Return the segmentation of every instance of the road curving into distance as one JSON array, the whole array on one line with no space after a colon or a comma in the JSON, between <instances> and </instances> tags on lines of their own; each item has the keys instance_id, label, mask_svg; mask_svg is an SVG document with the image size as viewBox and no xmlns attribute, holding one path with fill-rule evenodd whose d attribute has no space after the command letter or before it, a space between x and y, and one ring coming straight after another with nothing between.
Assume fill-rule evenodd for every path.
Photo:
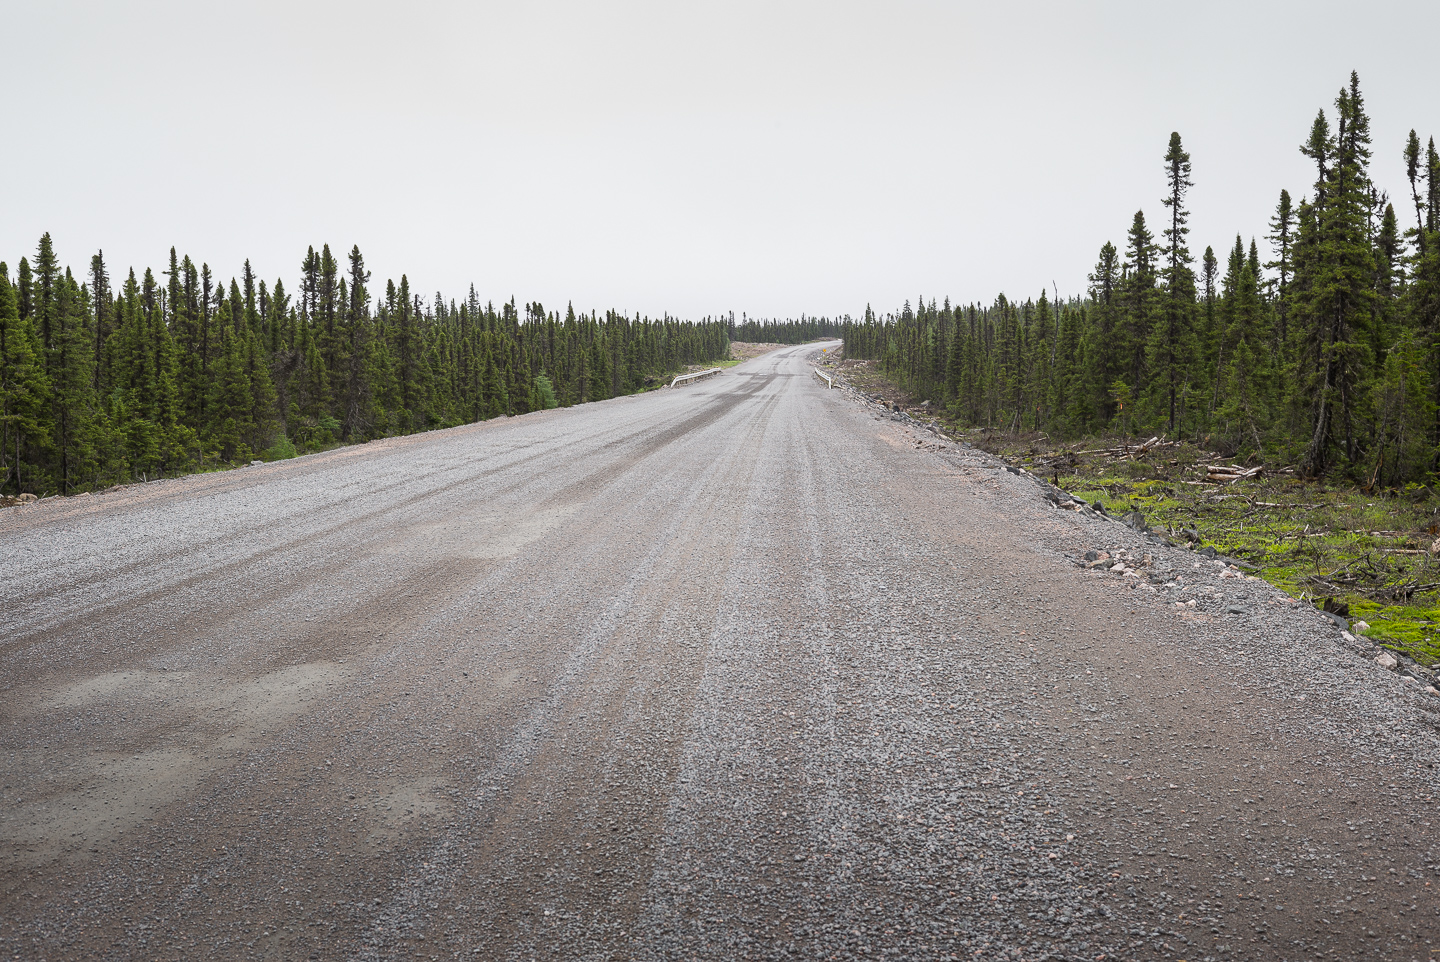
<instances>
[{"instance_id":1,"label":"road curving into distance","mask_svg":"<svg viewBox=\"0 0 1440 962\"><path fill-rule=\"evenodd\" d=\"M686 387L354 447L296 460L0 511L6 595L0 617L0 958L43 959L1100 959L1430 959L1440 948L1436 699L1337 645L1338 630L1315 613L1181 550L1149 546L1120 524L1054 508L1031 481L812 378L807 347L781 350ZM1074 564L1083 550L1151 550L1173 586L1157 588Z\"/></svg>"}]
</instances>

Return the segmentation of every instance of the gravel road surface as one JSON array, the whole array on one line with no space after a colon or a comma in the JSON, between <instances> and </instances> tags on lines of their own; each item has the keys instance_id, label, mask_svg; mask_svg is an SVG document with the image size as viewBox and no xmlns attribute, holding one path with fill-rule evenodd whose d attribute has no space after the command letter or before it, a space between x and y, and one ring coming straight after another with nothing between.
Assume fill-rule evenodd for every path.
<instances>
[{"instance_id":1,"label":"gravel road surface","mask_svg":"<svg viewBox=\"0 0 1440 962\"><path fill-rule=\"evenodd\" d=\"M1258 583L1105 519L1052 506L1035 482L812 378L808 347L781 350L687 387L0 512L0 957L28 959L1321 959L1433 959L1440 948L1440 857L1435 838L1440 701L1344 647L1336 625ZM1084 550L1151 552L1164 583L1077 566Z\"/></svg>"}]
</instances>

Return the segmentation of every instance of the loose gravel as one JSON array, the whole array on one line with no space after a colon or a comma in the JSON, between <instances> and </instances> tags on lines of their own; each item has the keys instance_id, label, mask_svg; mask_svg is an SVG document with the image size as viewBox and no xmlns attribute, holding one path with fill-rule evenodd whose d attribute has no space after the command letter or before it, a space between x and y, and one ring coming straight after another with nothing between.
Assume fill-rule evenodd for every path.
<instances>
[{"instance_id":1,"label":"loose gravel","mask_svg":"<svg viewBox=\"0 0 1440 962\"><path fill-rule=\"evenodd\" d=\"M0 510L7 590L0 631L0 958L841 959L1429 959L1440 935L1440 860L1433 837L1440 698L1378 665L1332 621L1236 571L1062 502L1040 482L810 376L811 347L783 349L687 387L350 448L281 463ZM1124 555L1133 574L1085 561L1102 553Z\"/></svg>"}]
</instances>

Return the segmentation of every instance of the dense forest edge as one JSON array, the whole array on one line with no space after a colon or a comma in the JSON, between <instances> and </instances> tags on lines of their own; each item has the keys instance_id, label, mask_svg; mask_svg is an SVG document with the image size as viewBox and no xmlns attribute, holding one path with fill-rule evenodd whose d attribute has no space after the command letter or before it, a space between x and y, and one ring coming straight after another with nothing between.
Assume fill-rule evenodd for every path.
<instances>
[{"instance_id":1,"label":"dense forest edge","mask_svg":"<svg viewBox=\"0 0 1440 962\"><path fill-rule=\"evenodd\" d=\"M1372 181L1370 123L1355 73L1335 99L1333 119L1321 108L1299 150L1314 164L1315 179L1297 203L1282 189L1266 234L1267 260L1255 238L1204 251L1197 264L1189 246L1187 193L1193 185L1191 162L1178 133L1172 134L1164 159L1163 225L1158 240L1143 211L1134 213L1122 252L1111 241L1102 245L1085 296L1061 301L1042 289L1038 297L1019 304L1000 295L989 306L918 301L882 318L867 307L862 319L844 323L845 357L874 360L889 379L964 424L1013 433L1038 431L1056 439L1106 435L1184 438L1223 454L1293 466L1300 476L1378 487L1431 486L1440 464L1440 160L1432 137L1425 149L1413 129L1402 148L1409 180L1398 202Z\"/></svg>"},{"instance_id":2,"label":"dense forest edge","mask_svg":"<svg viewBox=\"0 0 1440 962\"><path fill-rule=\"evenodd\" d=\"M465 300L420 297L404 274L377 298L358 245L343 266L325 245L304 254L296 296L253 275L248 259L238 280L219 281L210 268L172 250L164 272L130 270L116 290L102 252L95 253L83 278L61 264L48 232L13 273L0 261L0 490L20 495L76 494L131 482L286 458L335 446L605 399L658 386L671 373L727 357L732 339L795 344L840 331L826 318L778 321L712 316L695 323L674 318L548 311L539 303L481 303L472 285Z\"/></svg>"}]
</instances>

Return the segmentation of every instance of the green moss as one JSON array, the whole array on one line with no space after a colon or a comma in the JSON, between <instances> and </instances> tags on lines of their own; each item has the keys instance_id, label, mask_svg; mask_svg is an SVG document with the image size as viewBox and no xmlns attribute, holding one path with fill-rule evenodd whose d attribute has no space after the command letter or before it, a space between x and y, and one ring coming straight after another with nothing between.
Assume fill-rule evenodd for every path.
<instances>
[{"instance_id":1,"label":"green moss","mask_svg":"<svg viewBox=\"0 0 1440 962\"><path fill-rule=\"evenodd\" d=\"M1386 605L1365 601L1350 604L1351 619L1366 621L1369 626L1364 634L1378 645L1410 656L1420 663L1430 667L1440 664L1440 608L1418 605Z\"/></svg>"},{"instance_id":2,"label":"green moss","mask_svg":"<svg viewBox=\"0 0 1440 962\"><path fill-rule=\"evenodd\" d=\"M1440 583L1440 563L1424 551L1440 532L1440 509L1430 491L1371 493L1348 487L1306 483L1292 477L1262 478L1224 485L1184 483L1204 478L1196 466L1221 460L1191 447L1182 447L1165 463L1104 459L1070 466L1059 478L1060 486L1087 501L1100 503L1112 517L1140 509L1150 527L1168 532L1177 543L1188 542L1187 529L1199 535L1199 543L1255 565L1261 577L1293 596L1317 604L1329 596L1350 606L1352 619L1367 621L1371 640L1429 665L1440 665L1440 592L1416 590ZM1011 441L998 452L1013 463L1026 463L1039 474L1046 474L1045 458L1056 453L1032 442L1027 446ZM1102 441L1069 445L1070 451L1103 446Z\"/></svg>"}]
</instances>

